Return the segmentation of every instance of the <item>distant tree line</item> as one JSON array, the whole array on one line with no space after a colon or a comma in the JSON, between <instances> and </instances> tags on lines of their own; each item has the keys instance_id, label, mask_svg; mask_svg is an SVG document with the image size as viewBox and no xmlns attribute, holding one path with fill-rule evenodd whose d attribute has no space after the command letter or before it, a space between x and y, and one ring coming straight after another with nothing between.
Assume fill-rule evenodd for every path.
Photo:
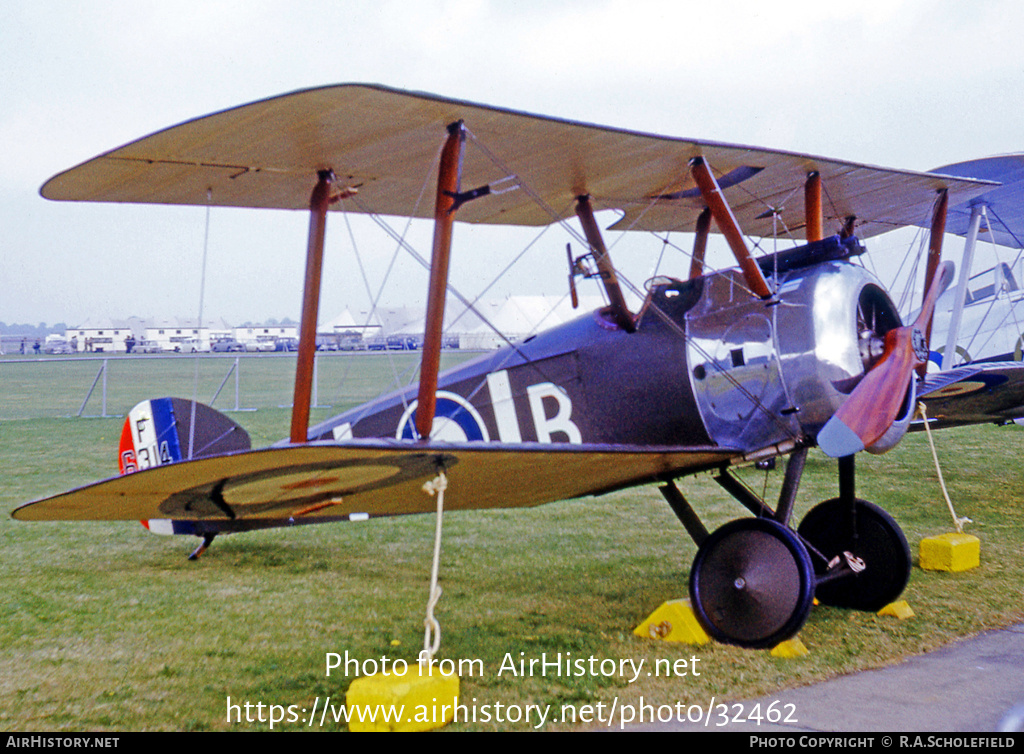
<instances>
[{"instance_id":1,"label":"distant tree line","mask_svg":"<svg viewBox=\"0 0 1024 754\"><path fill-rule=\"evenodd\" d=\"M0 321L0 335L19 336L30 338L43 338L50 334L64 334L69 327L63 321L51 326L42 321L37 325L14 323L10 324ZM299 324L287 316L279 321L273 318L256 323L246 321L240 326L247 327L270 325L290 325Z\"/></svg>"},{"instance_id":2,"label":"distant tree line","mask_svg":"<svg viewBox=\"0 0 1024 754\"><path fill-rule=\"evenodd\" d=\"M36 325L12 323L11 325L0 321L0 335L15 335L30 338L44 338L50 334L59 334L63 335L67 329L67 325L63 322L50 326L43 322Z\"/></svg>"}]
</instances>

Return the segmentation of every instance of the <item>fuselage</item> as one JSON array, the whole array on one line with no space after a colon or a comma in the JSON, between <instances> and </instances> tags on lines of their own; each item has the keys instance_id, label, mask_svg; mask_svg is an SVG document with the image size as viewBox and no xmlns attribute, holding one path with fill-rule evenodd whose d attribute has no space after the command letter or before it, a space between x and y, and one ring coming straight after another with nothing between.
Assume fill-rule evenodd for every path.
<instances>
[{"instance_id":1,"label":"fuselage","mask_svg":"<svg viewBox=\"0 0 1024 754\"><path fill-rule=\"evenodd\" d=\"M664 446L720 446L746 453L782 442L816 435L866 370L865 330L878 337L899 324L898 314L879 282L862 267L845 260L816 262L811 255L800 261L779 257L783 264L761 261L776 288L768 301L751 295L738 271L724 271L685 281L662 277L652 281L633 334L618 328L606 309L587 313L571 322L472 360L441 374L432 438L455 442L551 443ZM310 429L310 440L380 437L413 440L417 388L411 385Z\"/></svg>"}]
</instances>

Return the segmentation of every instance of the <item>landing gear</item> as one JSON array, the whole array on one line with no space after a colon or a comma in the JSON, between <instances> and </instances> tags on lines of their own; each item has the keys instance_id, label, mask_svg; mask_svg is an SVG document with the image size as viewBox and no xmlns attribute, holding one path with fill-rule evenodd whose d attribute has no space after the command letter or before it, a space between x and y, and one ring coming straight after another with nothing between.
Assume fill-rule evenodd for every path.
<instances>
[{"instance_id":1,"label":"landing gear","mask_svg":"<svg viewBox=\"0 0 1024 754\"><path fill-rule=\"evenodd\" d=\"M770 519L748 518L735 520L723 526L707 537L701 545L691 570L689 589L692 604L700 621L715 640L748 648L770 648L796 634L803 625L811 609L815 588L814 572L806 549L792 530Z\"/></svg>"},{"instance_id":2,"label":"landing gear","mask_svg":"<svg viewBox=\"0 0 1024 754\"><path fill-rule=\"evenodd\" d=\"M816 595L820 603L837 607L875 612L896 599L906 587L912 565L909 547L904 535L892 517L876 505L857 498L846 500L841 497L828 500L811 509L799 525L797 533L815 552L814 567L819 580Z\"/></svg>"},{"instance_id":3,"label":"landing gear","mask_svg":"<svg viewBox=\"0 0 1024 754\"><path fill-rule=\"evenodd\" d=\"M796 531L788 527L806 457L806 448L795 449L788 462L777 506L773 509L725 469L714 479L756 517L734 520L709 534L691 506L671 480L659 489L699 548L690 573L689 590L692 607L707 633L718 641L748 648L770 648L794 636L806 621L815 597L825 605L875 612L899 597L908 581L912 563L907 541L896 522L880 507L855 497L855 467L853 455L839 459L839 496L815 506L805 517Z\"/></svg>"}]
</instances>

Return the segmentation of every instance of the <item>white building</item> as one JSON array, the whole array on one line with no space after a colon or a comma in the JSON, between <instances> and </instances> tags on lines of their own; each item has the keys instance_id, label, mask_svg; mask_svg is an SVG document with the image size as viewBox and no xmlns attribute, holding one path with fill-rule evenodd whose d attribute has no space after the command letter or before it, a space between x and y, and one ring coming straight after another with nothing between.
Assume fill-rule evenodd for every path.
<instances>
[{"instance_id":1,"label":"white building","mask_svg":"<svg viewBox=\"0 0 1024 754\"><path fill-rule=\"evenodd\" d=\"M124 353L126 349L126 341L130 339L137 342L141 339L144 326L142 320L137 317L121 320L106 319L94 323L89 320L74 328L70 328L65 331L65 337L72 351L80 353Z\"/></svg>"},{"instance_id":2,"label":"white building","mask_svg":"<svg viewBox=\"0 0 1024 754\"><path fill-rule=\"evenodd\" d=\"M269 346L275 344L280 339L297 339L299 335L299 324L262 324L260 325L242 326L232 328L230 336L240 343L246 346L247 350L272 350Z\"/></svg>"},{"instance_id":3,"label":"white building","mask_svg":"<svg viewBox=\"0 0 1024 754\"><path fill-rule=\"evenodd\" d=\"M324 344L330 347L336 347L342 350L364 350L370 341L380 338L384 327L379 317L365 310L353 313L347 306L337 317L318 327L318 344Z\"/></svg>"},{"instance_id":4,"label":"white building","mask_svg":"<svg viewBox=\"0 0 1024 754\"><path fill-rule=\"evenodd\" d=\"M209 320L200 325L197 319L181 318L169 318L157 320L146 320L143 332L143 340L156 345L161 351L190 353L209 351L211 342L215 340L232 338L232 327L222 320Z\"/></svg>"},{"instance_id":5,"label":"white building","mask_svg":"<svg viewBox=\"0 0 1024 754\"><path fill-rule=\"evenodd\" d=\"M475 303L471 312L458 301L449 300L446 309L444 346L466 349L494 349L571 320L603 306L605 301L599 296L581 297L580 307L574 310L567 296L520 295L505 298L481 300ZM420 347L425 323L424 309L415 307L382 307L373 314L363 311L354 313L347 308L336 317L318 328L318 341L333 338L346 350L367 348L371 350Z\"/></svg>"},{"instance_id":6,"label":"white building","mask_svg":"<svg viewBox=\"0 0 1024 754\"><path fill-rule=\"evenodd\" d=\"M458 337L459 347L463 349L495 349L572 320L603 306L605 302L599 297L581 297L579 308L573 310L570 300L564 296L522 295L477 303L474 307L487 322L483 321L470 312L455 322L451 329Z\"/></svg>"}]
</instances>

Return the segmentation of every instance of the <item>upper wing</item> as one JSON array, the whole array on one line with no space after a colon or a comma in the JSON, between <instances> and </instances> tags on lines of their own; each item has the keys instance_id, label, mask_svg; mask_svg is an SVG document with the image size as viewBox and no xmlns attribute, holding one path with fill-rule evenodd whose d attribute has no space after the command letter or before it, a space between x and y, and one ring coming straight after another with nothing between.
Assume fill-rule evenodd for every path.
<instances>
[{"instance_id":1,"label":"upper wing","mask_svg":"<svg viewBox=\"0 0 1024 754\"><path fill-rule=\"evenodd\" d=\"M1024 154L1009 154L964 162L936 168L934 172L949 175L996 181L1002 184L987 191L981 196L971 201L957 204L950 202L946 230L951 233L966 236L969 228L972 205L982 203L986 208L989 215L988 223L979 230L989 235L981 236L999 245L1015 248L1024 248Z\"/></svg>"},{"instance_id":2,"label":"upper wing","mask_svg":"<svg viewBox=\"0 0 1024 754\"><path fill-rule=\"evenodd\" d=\"M610 446L501 445L496 443L475 445L411 444L383 440L309 444L231 454L159 466L101 482L21 506L11 514L19 520L137 520L160 519L209 520L338 518L361 514L374 516L432 512L437 504L421 490L423 484L444 469L449 480L444 502L447 510L523 507L636 485L722 465L738 454L722 448L645 448Z\"/></svg>"},{"instance_id":3,"label":"upper wing","mask_svg":"<svg viewBox=\"0 0 1024 754\"><path fill-rule=\"evenodd\" d=\"M943 427L987 423L1004 423L1024 417L1024 365L1020 362L980 362L931 376L918 391L918 400L925 404L928 417L934 427ZM920 430L920 421L910 426Z\"/></svg>"},{"instance_id":4,"label":"upper wing","mask_svg":"<svg viewBox=\"0 0 1024 754\"><path fill-rule=\"evenodd\" d=\"M432 201L421 200L436 171L437 156L448 124L463 119L473 142L464 157L462 187L471 189L506 179L521 188L468 203L458 211L460 221L517 225L545 225L572 215L577 196L589 193L597 209L619 209L626 214L618 226L646 231L692 230L704 203L689 176L688 161L699 154L715 169L741 227L753 236L773 234L773 213L795 237L803 235L803 200L790 198L803 187L808 172L818 170L827 189L826 218L840 222L851 214L858 217L858 235L865 237L919 221L928 214L935 190L948 188L952 205L964 202L994 185L933 174L885 169L801 154L654 135L549 118L378 86L348 84L299 91L219 112L169 128L114 150L51 178L41 190L48 199L234 206L297 209L307 207L317 171L332 168L340 185L358 189L357 207L346 201L346 210L416 217L433 216Z\"/></svg>"}]
</instances>

